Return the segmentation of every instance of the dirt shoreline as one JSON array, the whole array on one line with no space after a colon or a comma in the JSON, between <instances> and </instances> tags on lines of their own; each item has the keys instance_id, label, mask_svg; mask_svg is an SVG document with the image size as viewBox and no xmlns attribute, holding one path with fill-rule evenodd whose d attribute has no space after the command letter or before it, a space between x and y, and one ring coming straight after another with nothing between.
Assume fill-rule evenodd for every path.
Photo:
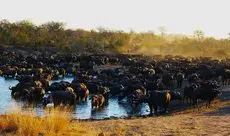
<instances>
[{"instance_id":1,"label":"dirt shoreline","mask_svg":"<svg viewBox=\"0 0 230 136\"><path fill-rule=\"evenodd\" d=\"M210 108L207 108L204 106L199 109L190 108L185 110L165 115L149 117L145 117L139 118L141 117L119 119L99 120L92 120L80 121L83 125L91 127L96 127L102 135L116 136L124 135L131 136L150 136L148 135L155 136L171 136L175 135L188 136L206 135L211 136L209 135L222 136L230 136L230 99L229 94L230 92L229 87L223 89L223 94L221 95L220 100L214 101ZM76 120L72 121L74 125L74 122L80 122Z\"/></svg>"},{"instance_id":2,"label":"dirt shoreline","mask_svg":"<svg viewBox=\"0 0 230 136\"><path fill-rule=\"evenodd\" d=\"M92 127L97 126L96 129L98 129L105 135L119 136L122 135L138 135L144 136L165 135L169 136L174 135L181 135L185 136L200 135L230 135L230 112L225 112L223 109L227 108L230 109L230 101L220 102L220 101L213 104L211 108L206 108L204 107L199 110L195 109L191 109L181 112L169 115L158 116L143 118L121 119L100 120L90 121L80 121L84 125ZM78 121L73 121L73 123Z\"/></svg>"},{"instance_id":3,"label":"dirt shoreline","mask_svg":"<svg viewBox=\"0 0 230 136\"><path fill-rule=\"evenodd\" d=\"M230 136L230 91L228 86L227 88L223 89L223 93L220 98L220 99L213 102L210 108L207 108L204 106L198 109L190 108L185 110L164 115L154 116L150 117L146 116L140 117L125 118L121 119L122 118L113 119L115 118L100 120L94 120L90 119L86 120L79 120L75 119L61 121L64 123L60 124L59 118L57 121L54 117L50 125L54 123L54 132L52 135L62 135L79 136L77 135L86 136L124 136L175 136L190 136L205 135L226 136ZM30 127L29 122L41 122L41 120L46 121L46 119L39 118L34 116L30 117L31 119L26 120L29 117L21 115L15 115L19 117L13 117L13 121L20 119L19 123L24 120L25 123L16 127L19 127L17 131L22 130L22 136L25 133L29 133L27 128L31 129L30 133L34 134L36 132L43 135L47 135L44 129L50 126L46 123L38 129L37 126ZM1 121L0 124L0 135L14 136L19 134L12 131L1 133ZM62 125L61 128L66 126L65 130L64 128L57 134L56 134L55 125ZM11 115L0 115L0 121L5 119ZM11 122L10 129L15 124ZM57 128L60 129L60 127Z\"/></svg>"}]
</instances>

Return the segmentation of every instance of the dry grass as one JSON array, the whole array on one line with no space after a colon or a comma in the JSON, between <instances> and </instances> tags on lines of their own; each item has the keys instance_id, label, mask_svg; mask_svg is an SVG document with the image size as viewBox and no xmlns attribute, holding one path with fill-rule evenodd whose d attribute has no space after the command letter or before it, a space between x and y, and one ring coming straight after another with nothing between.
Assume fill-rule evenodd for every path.
<instances>
[{"instance_id":1,"label":"dry grass","mask_svg":"<svg viewBox=\"0 0 230 136\"><path fill-rule=\"evenodd\" d=\"M71 122L70 118L67 112L61 112L58 110L52 110L54 111L50 111L49 115L45 117L36 117L35 113L33 112L22 112L20 111L8 114L0 117L0 135L4 135L27 136L51 136L64 135L68 136L72 135L76 136L81 135L95 135L98 131L94 129L90 129L83 124L79 122L74 122L74 124L72 123Z\"/></svg>"}]
</instances>

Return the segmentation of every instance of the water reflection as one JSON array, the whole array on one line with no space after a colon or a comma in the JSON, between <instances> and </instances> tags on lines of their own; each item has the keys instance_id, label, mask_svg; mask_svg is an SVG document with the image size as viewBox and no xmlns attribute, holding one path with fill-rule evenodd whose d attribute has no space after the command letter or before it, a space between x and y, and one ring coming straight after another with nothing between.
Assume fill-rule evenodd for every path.
<instances>
[{"instance_id":1,"label":"water reflection","mask_svg":"<svg viewBox=\"0 0 230 136\"><path fill-rule=\"evenodd\" d=\"M88 98L87 102L80 103L76 105L75 110L73 110L72 115L74 118L81 119L87 119L89 118L100 119L112 117L117 117L134 116L145 115L149 113L149 109L147 105L145 104L140 105L136 107L132 107L127 101L126 99L122 100L124 101L120 103L119 104L117 98L110 98L107 105L98 109L91 109L91 100ZM4 78L0 77L0 87L1 85L0 94L1 98L0 99L0 114L3 114L9 111L11 111L16 109L20 109L28 111L35 111L37 115L41 116L46 114L48 112L43 109L41 104L38 104L28 105L28 103L20 101L15 101L15 100L11 98L11 91L9 90L9 86L14 86L19 82L13 79L9 79L5 80ZM74 79L71 77L66 77L66 78L53 81L52 82L68 81L70 82Z\"/></svg>"}]
</instances>

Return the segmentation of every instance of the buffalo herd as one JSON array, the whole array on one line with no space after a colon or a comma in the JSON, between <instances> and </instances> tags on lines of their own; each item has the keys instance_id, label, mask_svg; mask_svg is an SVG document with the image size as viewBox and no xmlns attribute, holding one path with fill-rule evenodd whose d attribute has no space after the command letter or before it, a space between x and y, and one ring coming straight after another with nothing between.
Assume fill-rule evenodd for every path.
<instances>
[{"instance_id":1,"label":"buffalo herd","mask_svg":"<svg viewBox=\"0 0 230 136\"><path fill-rule=\"evenodd\" d=\"M5 50L0 50L0 75L6 79L11 78L18 80L18 84L10 87L12 98L35 103L40 103L45 106L52 102L54 106L67 105L75 106L79 103L90 100L92 104L92 108L102 108L108 101L112 97L116 97L119 102L126 101L132 105L138 105L141 103L148 103L150 110L150 114L155 114L161 109L166 112L170 102L175 100L189 104L194 107L199 107L199 105L205 103L208 108L209 104L222 93L220 87L230 84L230 59L218 60L205 57L193 58L178 56L162 56L158 55L152 56L146 56L138 54L84 54L44 52L40 52L36 51L32 52ZM75 78L71 82L63 81L50 83L53 80L63 78L67 76L71 76Z\"/></svg>"}]
</instances>

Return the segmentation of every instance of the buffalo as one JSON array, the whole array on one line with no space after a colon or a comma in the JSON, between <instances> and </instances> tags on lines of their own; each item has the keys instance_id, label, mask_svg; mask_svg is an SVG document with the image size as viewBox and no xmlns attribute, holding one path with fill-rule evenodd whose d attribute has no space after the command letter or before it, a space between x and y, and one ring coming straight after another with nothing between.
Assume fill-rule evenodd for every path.
<instances>
[{"instance_id":1,"label":"buffalo","mask_svg":"<svg viewBox=\"0 0 230 136\"><path fill-rule=\"evenodd\" d=\"M53 103L54 105L54 107L59 106L62 104L67 105L75 106L76 102L76 94L72 92L68 91L55 91L53 92L49 92L46 94L45 95L43 98L43 106L45 106L50 103Z\"/></svg>"},{"instance_id":2,"label":"buffalo","mask_svg":"<svg viewBox=\"0 0 230 136\"><path fill-rule=\"evenodd\" d=\"M105 99L103 95L95 95L93 96L92 96L91 100L92 108L95 108L93 107L97 108L102 107L105 103Z\"/></svg>"},{"instance_id":3,"label":"buffalo","mask_svg":"<svg viewBox=\"0 0 230 136\"><path fill-rule=\"evenodd\" d=\"M169 104L171 100L171 96L169 92L167 91L159 91L155 90L150 92L149 96L145 95L142 96L139 101L142 102L144 102L148 104L150 109L150 115L152 115L153 113L153 108L154 110L154 114L158 114L157 113L160 106L161 107L165 110L163 110L164 114L167 110Z\"/></svg>"}]
</instances>

